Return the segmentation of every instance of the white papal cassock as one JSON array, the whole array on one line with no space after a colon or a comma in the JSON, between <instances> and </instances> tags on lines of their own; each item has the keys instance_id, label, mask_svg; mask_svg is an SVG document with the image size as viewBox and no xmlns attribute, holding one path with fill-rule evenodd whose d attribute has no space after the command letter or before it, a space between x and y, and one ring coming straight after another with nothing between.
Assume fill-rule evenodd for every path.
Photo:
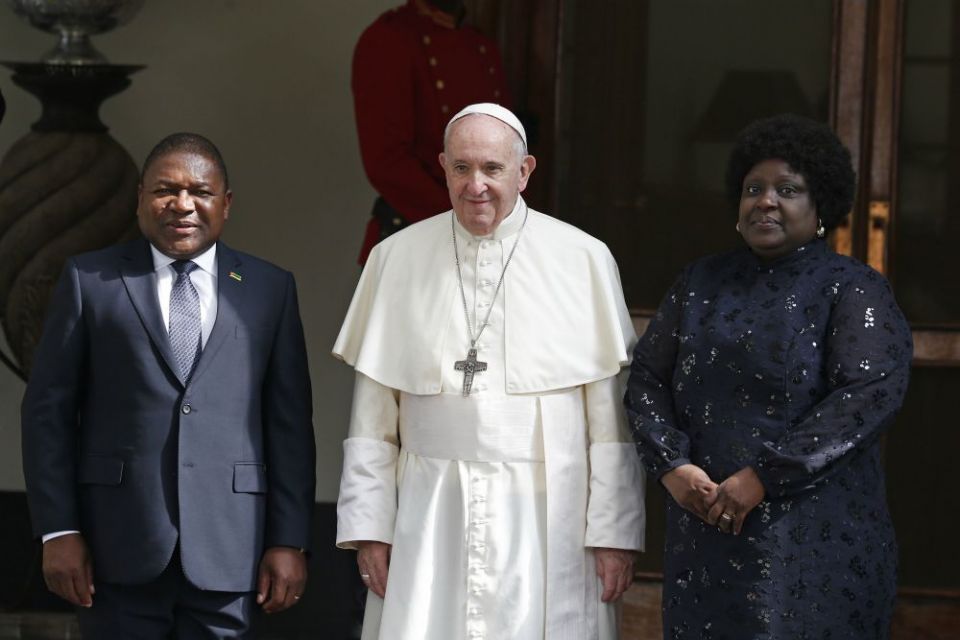
<instances>
[{"instance_id":1,"label":"white papal cassock","mask_svg":"<svg viewBox=\"0 0 960 640\"><path fill-rule=\"evenodd\" d=\"M640 550L643 540L643 475L626 428L617 375L628 360L635 337L623 300L616 266L605 245L568 225L532 210L498 297L494 298L497 281L523 222L526 206L520 200L491 237L474 238L448 213L418 223L377 245L366 266L333 353L357 369L354 401L339 498L337 545L349 548L362 539L393 544L385 601L369 593L362 638L451 640L480 638L577 640L616 638L616 607L602 603L591 547ZM476 376L470 397L462 397L463 374L453 369L470 345L453 256L451 222L457 233L468 310L478 328L492 305L489 322L478 344L478 358L489 366Z\"/></svg>"}]
</instances>

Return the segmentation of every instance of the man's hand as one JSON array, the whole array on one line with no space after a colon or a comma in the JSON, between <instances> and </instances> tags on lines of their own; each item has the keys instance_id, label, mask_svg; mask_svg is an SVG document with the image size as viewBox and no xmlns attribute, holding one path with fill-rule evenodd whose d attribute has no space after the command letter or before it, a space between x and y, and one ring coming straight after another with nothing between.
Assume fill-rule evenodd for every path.
<instances>
[{"instance_id":1,"label":"man's hand","mask_svg":"<svg viewBox=\"0 0 960 640\"><path fill-rule=\"evenodd\" d=\"M53 538L42 545L42 570L45 582L49 590L75 605L86 607L92 606L92 597L95 591L93 583L93 568L88 548L82 536L76 532Z\"/></svg>"},{"instance_id":2,"label":"man's hand","mask_svg":"<svg viewBox=\"0 0 960 640\"><path fill-rule=\"evenodd\" d=\"M277 546L269 548L265 551L260 563L256 599L266 613L274 613L287 609L298 602L306 585L307 570L305 553L291 547Z\"/></svg>"},{"instance_id":3,"label":"man's hand","mask_svg":"<svg viewBox=\"0 0 960 640\"><path fill-rule=\"evenodd\" d=\"M384 598L387 582L389 560L392 547L390 544L374 541L361 541L357 543L358 555L358 565L361 577L367 588L381 598Z\"/></svg>"},{"instance_id":4,"label":"man's hand","mask_svg":"<svg viewBox=\"0 0 960 640\"><path fill-rule=\"evenodd\" d=\"M721 531L739 535L746 517L764 498L765 490L757 475L752 467L745 467L729 477L718 485L716 500L708 512L707 522L719 527Z\"/></svg>"},{"instance_id":5,"label":"man's hand","mask_svg":"<svg viewBox=\"0 0 960 640\"><path fill-rule=\"evenodd\" d=\"M707 521L708 513L716 501L718 485L712 481L703 469L693 464L686 464L673 469L662 476L660 480L676 502L683 508L693 513L703 520Z\"/></svg>"},{"instance_id":6,"label":"man's hand","mask_svg":"<svg viewBox=\"0 0 960 640\"><path fill-rule=\"evenodd\" d=\"M609 548L595 548L594 552L596 563L596 571L603 585L602 602L612 602L618 600L631 585L633 580L633 568L635 555L633 551Z\"/></svg>"}]
</instances>

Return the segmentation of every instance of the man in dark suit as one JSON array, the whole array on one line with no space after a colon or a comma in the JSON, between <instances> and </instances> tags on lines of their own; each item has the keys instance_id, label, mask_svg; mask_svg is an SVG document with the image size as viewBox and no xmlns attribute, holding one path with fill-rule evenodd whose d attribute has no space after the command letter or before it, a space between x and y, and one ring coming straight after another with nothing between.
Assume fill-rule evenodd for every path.
<instances>
[{"instance_id":1,"label":"man in dark suit","mask_svg":"<svg viewBox=\"0 0 960 640\"><path fill-rule=\"evenodd\" d=\"M233 200L224 163L214 144L196 134L175 134L158 143L143 165L137 215L145 239L70 258L55 292L22 407L24 470L34 532L43 539L43 574L50 589L76 605L84 638L246 638L254 600L268 612L283 610L298 601L307 579L305 554L314 499L315 461L309 374L293 274L218 242Z\"/></svg>"}]
</instances>

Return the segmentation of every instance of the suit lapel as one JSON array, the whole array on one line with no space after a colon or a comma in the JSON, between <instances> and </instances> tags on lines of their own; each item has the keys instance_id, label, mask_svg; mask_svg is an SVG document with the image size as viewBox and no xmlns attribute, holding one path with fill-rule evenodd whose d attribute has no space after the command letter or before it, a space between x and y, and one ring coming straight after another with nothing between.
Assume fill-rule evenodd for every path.
<instances>
[{"instance_id":1,"label":"suit lapel","mask_svg":"<svg viewBox=\"0 0 960 640\"><path fill-rule=\"evenodd\" d=\"M191 379L198 379L206 370L228 336L235 336L239 318L238 310L242 308L243 295L245 290L242 282L231 277L230 273L240 273L241 261L238 255L221 242L217 244L217 294L218 298L216 320Z\"/></svg>"},{"instance_id":2,"label":"suit lapel","mask_svg":"<svg viewBox=\"0 0 960 640\"><path fill-rule=\"evenodd\" d=\"M128 294L137 313L150 338L170 370L183 385L184 383L170 345L168 333L164 325L157 295L157 279L149 246L146 241L129 244L129 249L122 257L121 275Z\"/></svg>"}]
</instances>

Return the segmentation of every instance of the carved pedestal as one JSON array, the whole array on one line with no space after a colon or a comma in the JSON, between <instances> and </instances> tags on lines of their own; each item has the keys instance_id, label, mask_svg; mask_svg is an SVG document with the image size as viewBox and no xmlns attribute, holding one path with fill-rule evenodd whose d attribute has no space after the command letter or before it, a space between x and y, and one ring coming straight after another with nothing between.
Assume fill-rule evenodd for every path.
<instances>
[{"instance_id":1,"label":"carved pedestal","mask_svg":"<svg viewBox=\"0 0 960 640\"><path fill-rule=\"evenodd\" d=\"M13 81L42 100L42 118L32 126L32 131L16 142L0 162L0 318L9 346L24 378L29 371L33 352L39 338L48 299L67 256L103 247L136 235L135 211L138 170L128 152L111 137L97 114L103 99L125 89L130 83L128 75L142 67L114 65L72 65L33 63L5 63L15 71Z\"/></svg>"}]
</instances>

